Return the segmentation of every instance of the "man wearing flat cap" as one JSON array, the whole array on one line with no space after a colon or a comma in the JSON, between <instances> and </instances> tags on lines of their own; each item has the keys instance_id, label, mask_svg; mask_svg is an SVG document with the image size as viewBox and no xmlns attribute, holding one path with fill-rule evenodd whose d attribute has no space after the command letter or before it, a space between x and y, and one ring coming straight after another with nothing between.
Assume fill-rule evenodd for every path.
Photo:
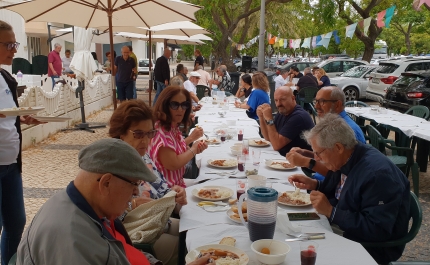
<instances>
[{"instance_id":1,"label":"man wearing flat cap","mask_svg":"<svg viewBox=\"0 0 430 265\"><path fill-rule=\"evenodd\" d=\"M124 227L117 217L123 214L133 196L138 194L138 187L141 181L153 182L157 179L149 170L136 150L122 140L109 138L97 141L81 150L79 154L79 164L80 170L75 179L68 185L66 189L57 193L43 205L27 228L19 245L17 255L17 264L44 264L48 265L61 264L129 264L136 265L149 263L143 253L133 247L130 239Z\"/></svg>"}]
</instances>

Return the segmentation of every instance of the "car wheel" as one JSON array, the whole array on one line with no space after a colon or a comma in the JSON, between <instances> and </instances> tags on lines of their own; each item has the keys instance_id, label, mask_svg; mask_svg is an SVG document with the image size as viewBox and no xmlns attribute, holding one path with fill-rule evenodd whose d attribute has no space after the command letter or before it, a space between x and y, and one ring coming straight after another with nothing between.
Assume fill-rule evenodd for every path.
<instances>
[{"instance_id":1,"label":"car wheel","mask_svg":"<svg viewBox=\"0 0 430 265\"><path fill-rule=\"evenodd\" d=\"M241 72L241 67L239 65L237 68L238 73L239 72Z\"/></svg>"},{"instance_id":2,"label":"car wheel","mask_svg":"<svg viewBox=\"0 0 430 265\"><path fill-rule=\"evenodd\" d=\"M344 93L346 98L346 101L351 101L356 100L360 97L359 96L357 89L354 87L351 86L344 89Z\"/></svg>"}]
</instances>

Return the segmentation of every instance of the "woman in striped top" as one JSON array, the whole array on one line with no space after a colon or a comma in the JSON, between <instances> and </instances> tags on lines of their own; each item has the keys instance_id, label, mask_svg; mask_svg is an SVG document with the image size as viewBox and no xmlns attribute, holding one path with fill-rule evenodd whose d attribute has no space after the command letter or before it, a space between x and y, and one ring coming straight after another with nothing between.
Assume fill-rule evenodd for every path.
<instances>
[{"instance_id":1,"label":"woman in striped top","mask_svg":"<svg viewBox=\"0 0 430 265\"><path fill-rule=\"evenodd\" d=\"M195 128L191 134L186 139L182 136L181 125L186 130L188 126L188 122L191 111L191 100L190 93L186 90L177 86L170 86L162 90L159 96L154 107L154 113L157 120L155 124L156 135L152 140L149 146L149 154L158 169L164 176L167 182L170 187L177 185L182 187L186 187L183 177L185 171L185 167L188 162L192 160L195 155L200 153L208 147L204 141L195 141L204 135L202 128ZM192 143L191 147L187 146Z\"/></svg>"}]
</instances>

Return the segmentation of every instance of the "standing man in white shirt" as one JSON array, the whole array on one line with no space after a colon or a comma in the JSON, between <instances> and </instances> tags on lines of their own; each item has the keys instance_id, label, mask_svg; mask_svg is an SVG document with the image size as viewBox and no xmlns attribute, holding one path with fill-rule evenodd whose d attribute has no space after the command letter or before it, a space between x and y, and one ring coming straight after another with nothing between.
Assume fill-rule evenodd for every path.
<instances>
[{"instance_id":1,"label":"standing man in white shirt","mask_svg":"<svg viewBox=\"0 0 430 265\"><path fill-rule=\"evenodd\" d=\"M70 64L72 60L71 53L71 52L68 48L65 52L65 57L62 58L63 70L64 73L67 74L73 74L73 72L70 68Z\"/></svg>"},{"instance_id":2,"label":"standing man in white shirt","mask_svg":"<svg viewBox=\"0 0 430 265\"><path fill-rule=\"evenodd\" d=\"M274 79L275 83L275 89L280 88L278 87L284 86L287 82L286 78L288 77L289 71L288 71L285 69L281 69L280 74Z\"/></svg>"},{"instance_id":3,"label":"standing man in white shirt","mask_svg":"<svg viewBox=\"0 0 430 265\"><path fill-rule=\"evenodd\" d=\"M193 100L192 105L197 107L199 100L196 94L196 86L198 83L201 77L201 76L198 72L194 71L192 71L191 73L190 71L190 76L188 80L184 82L184 88L188 91L189 91L191 95L191 99Z\"/></svg>"},{"instance_id":4,"label":"standing man in white shirt","mask_svg":"<svg viewBox=\"0 0 430 265\"><path fill-rule=\"evenodd\" d=\"M195 72L198 72L201 76L201 77L197 85L209 86L209 81L211 80L211 76L210 75L207 71L203 70L203 66L199 65L197 68L199 69Z\"/></svg>"}]
</instances>

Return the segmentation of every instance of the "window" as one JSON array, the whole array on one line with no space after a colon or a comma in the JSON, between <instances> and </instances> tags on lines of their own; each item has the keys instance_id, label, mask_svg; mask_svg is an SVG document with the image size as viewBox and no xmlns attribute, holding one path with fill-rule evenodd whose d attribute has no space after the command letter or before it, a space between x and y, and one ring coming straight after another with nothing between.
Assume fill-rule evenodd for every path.
<instances>
[{"instance_id":1,"label":"window","mask_svg":"<svg viewBox=\"0 0 430 265\"><path fill-rule=\"evenodd\" d=\"M399 65L390 63L389 63L380 63L380 68L379 68L374 72L379 73L387 74L392 73L399 67Z\"/></svg>"},{"instance_id":2,"label":"window","mask_svg":"<svg viewBox=\"0 0 430 265\"><path fill-rule=\"evenodd\" d=\"M298 67L299 71L303 71L307 66L307 64L305 63L301 63L296 65Z\"/></svg>"},{"instance_id":3,"label":"window","mask_svg":"<svg viewBox=\"0 0 430 265\"><path fill-rule=\"evenodd\" d=\"M344 72L356 66L361 65L362 65L362 63L353 61L344 61L343 64L343 70Z\"/></svg>"},{"instance_id":4,"label":"window","mask_svg":"<svg viewBox=\"0 0 430 265\"><path fill-rule=\"evenodd\" d=\"M423 70L423 68L422 63L413 63L409 65L405 70L406 71L418 71Z\"/></svg>"},{"instance_id":5,"label":"window","mask_svg":"<svg viewBox=\"0 0 430 265\"><path fill-rule=\"evenodd\" d=\"M327 73L338 72L342 72L341 69L341 61L333 61L335 62L331 62L327 64L322 67Z\"/></svg>"}]
</instances>

